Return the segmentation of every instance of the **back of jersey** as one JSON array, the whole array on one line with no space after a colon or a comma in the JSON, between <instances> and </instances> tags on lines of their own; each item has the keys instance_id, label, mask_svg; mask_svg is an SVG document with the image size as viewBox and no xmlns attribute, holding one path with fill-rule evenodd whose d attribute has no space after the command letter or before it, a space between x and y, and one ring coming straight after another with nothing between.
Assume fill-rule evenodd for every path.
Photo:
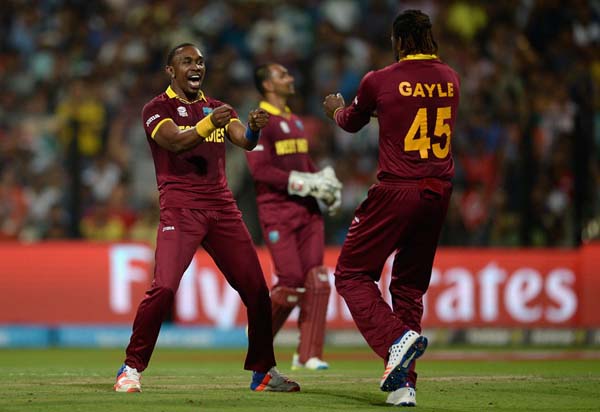
<instances>
[{"instance_id":1,"label":"back of jersey","mask_svg":"<svg viewBox=\"0 0 600 412\"><path fill-rule=\"evenodd\" d=\"M434 177L450 180L454 174L454 165L451 149L451 140L458 108L460 83L456 72L438 59L431 56L413 55L381 70L372 73L364 79L363 89L374 104L380 126L379 137L380 148L378 177L381 181L390 178L418 179L429 177Z\"/></svg>"}]
</instances>

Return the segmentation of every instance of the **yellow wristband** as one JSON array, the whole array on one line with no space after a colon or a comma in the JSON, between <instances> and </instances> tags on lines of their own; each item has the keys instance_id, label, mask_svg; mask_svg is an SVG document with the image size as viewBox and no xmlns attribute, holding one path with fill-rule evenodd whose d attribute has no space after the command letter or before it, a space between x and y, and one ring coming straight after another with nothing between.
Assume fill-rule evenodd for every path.
<instances>
[{"instance_id":1,"label":"yellow wristband","mask_svg":"<svg viewBox=\"0 0 600 412\"><path fill-rule=\"evenodd\" d=\"M196 124L195 127L197 134L205 139L208 138L213 131L216 130L216 126L213 123L211 118L213 114L209 114L211 115L205 117Z\"/></svg>"}]
</instances>

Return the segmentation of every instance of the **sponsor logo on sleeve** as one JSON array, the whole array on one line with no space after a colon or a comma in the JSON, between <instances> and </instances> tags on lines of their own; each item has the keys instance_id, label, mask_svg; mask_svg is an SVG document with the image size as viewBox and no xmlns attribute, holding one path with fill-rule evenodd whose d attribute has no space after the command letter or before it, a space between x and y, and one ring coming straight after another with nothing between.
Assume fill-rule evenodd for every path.
<instances>
[{"instance_id":1,"label":"sponsor logo on sleeve","mask_svg":"<svg viewBox=\"0 0 600 412\"><path fill-rule=\"evenodd\" d=\"M213 109L210 107L203 107L203 112L204 116L206 116L210 114L211 112L212 114Z\"/></svg>"},{"instance_id":2,"label":"sponsor logo on sleeve","mask_svg":"<svg viewBox=\"0 0 600 412\"><path fill-rule=\"evenodd\" d=\"M148 126L155 120L161 117L160 116L159 114L153 114L146 122L146 127L150 127Z\"/></svg>"}]
</instances>

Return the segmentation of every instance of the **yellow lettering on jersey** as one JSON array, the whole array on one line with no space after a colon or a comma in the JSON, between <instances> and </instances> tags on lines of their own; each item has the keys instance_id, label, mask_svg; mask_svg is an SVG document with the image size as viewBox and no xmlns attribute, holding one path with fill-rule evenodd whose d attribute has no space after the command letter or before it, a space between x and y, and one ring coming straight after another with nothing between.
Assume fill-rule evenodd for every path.
<instances>
[{"instance_id":1,"label":"yellow lettering on jersey","mask_svg":"<svg viewBox=\"0 0 600 412\"><path fill-rule=\"evenodd\" d=\"M410 83L405 81L404 81L399 84L399 91L401 95L406 96L411 96L412 94L412 88Z\"/></svg>"},{"instance_id":2,"label":"yellow lettering on jersey","mask_svg":"<svg viewBox=\"0 0 600 412\"><path fill-rule=\"evenodd\" d=\"M439 97L447 97L447 92L443 91L442 89L442 85L438 83L437 85L438 93Z\"/></svg>"},{"instance_id":3,"label":"yellow lettering on jersey","mask_svg":"<svg viewBox=\"0 0 600 412\"><path fill-rule=\"evenodd\" d=\"M425 83L425 85L424 85L428 93L428 97L433 97L433 93L435 89L435 84L429 84Z\"/></svg>"},{"instance_id":4,"label":"yellow lettering on jersey","mask_svg":"<svg viewBox=\"0 0 600 412\"><path fill-rule=\"evenodd\" d=\"M308 153L308 143L307 139L301 138L299 139L288 139L277 141L275 144L275 150L277 155L285 155L297 153Z\"/></svg>"},{"instance_id":5,"label":"yellow lettering on jersey","mask_svg":"<svg viewBox=\"0 0 600 412\"><path fill-rule=\"evenodd\" d=\"M414 90L413 97L425 97L424 90L423 92L423 87L421 83L416 83Z\"/></svg>"},{"instance_id":6,"label":"yellow lettering on jersey","mask_svg":"<svg viewBox=\"0 0 600 412\"><path fill-rule=\"evenodd\" d=\"M209 136L209 137L204 140L205 142L222 143L224 142L225 130L225 128L221 128L214 130ZM186 126L178 125L179 130L185 130L196 127L194 126Z\"/></svg>"},{"instance_id":7,"label":"yellow lettering on jersey","mask_svg":"<svg viewBox=\"0 0 600 412\"><path fill-rule=\"evenodd\" d=\"M307 153L308 151L308 141L305 139L297 139L296 141L297 151L300 153Z\"/></svg>"},{"instance_id":8,"label":"yellow lettering on jersey","mask_svg":"<svg viewBox=\"0 0 600 412\"><path fill-rule=\"evenodd\" d=\"M444 85L440 83L422 83L418 82L413 85L407 81L399 82L398 90L402 96L413 97L427 97L431 98L436 97L454 97L454 85L450 82L446 83L446 87L444 90Z\"/></svg>"},{"instance_id":9,"label":"yellow lettering on jersey","mask_svg":"<svg viewBox=\"0 0 600 412\"><path fill-rule=\"evenodd\" d=\"M281 140L276 142L275 144L276 154L279 155L284 155L291 154L296 152L296 148L295 139L287 139L285 140Z\"/></svg>"},{"instance_id":10,"label":"yellow lettering on jersey","mask_svg":"<svg viewBox=\"0 0 600 412\"><path fill-rule=\"evenodd\" d=\"M220 128L215 130L214 130L205 141L206 142L211 142L220 143L224 142L225 130L224 128Z\"/></svg>"}]
</instances>

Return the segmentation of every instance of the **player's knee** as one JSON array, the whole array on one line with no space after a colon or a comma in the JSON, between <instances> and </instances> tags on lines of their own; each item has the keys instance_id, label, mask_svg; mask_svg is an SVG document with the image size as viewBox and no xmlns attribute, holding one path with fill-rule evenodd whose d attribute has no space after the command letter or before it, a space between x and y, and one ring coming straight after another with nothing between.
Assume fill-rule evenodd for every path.
<instances>
[{"instance_id":1,"label":"player's knee","mask_svg":"<svg viewBox=\"0 0 600 412\"><path fill-rule=\"evenodd\" d=\"M305 292L305 288L294 288L283 286L276 286L271 292L271 298L272 302L281 306L286 307L294 307L300 303Z\"/></svg>"},{"instance_id":2,"label":"player's knee","mask_svg":"<svg viewBox=\"0 0 600 412\"><path fill-rule=\"evenodd\" d=\"M329 274L327 268L323 266L319 266L311 269L308 273L306 278L305 285L306 289L313 291L317 293L329 294L331 289L329 278Z\"/></svg>"},{"instance_id":3,"label":"player's knee","mask_svg":"<svg viewBox=\"0 0 600 412\"><path fill-rule=\"evenodd\" d=\"M151 299L155 301L159 301L163 304L171 304L174 300L175 293L176 291L169 287L165 286L155 286L146 294L147 298Z\"/></svg>"}]
</instances>

